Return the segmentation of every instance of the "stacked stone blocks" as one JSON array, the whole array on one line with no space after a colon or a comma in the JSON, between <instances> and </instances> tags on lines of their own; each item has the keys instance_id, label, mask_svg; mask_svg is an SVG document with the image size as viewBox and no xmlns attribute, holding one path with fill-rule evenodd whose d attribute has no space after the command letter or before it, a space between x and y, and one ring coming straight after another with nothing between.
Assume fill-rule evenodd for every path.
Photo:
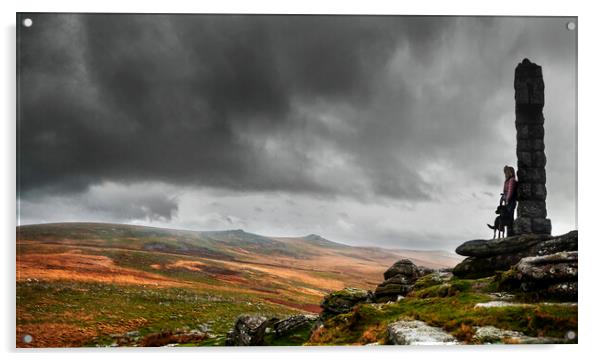
<instances>
[{"instance_id":1,"label":"stacked stone blocks","mask_svg":"<svg viewBox=\"0 0 602 361\"><path fill-rule=\"evenodd\" d=\"M551 221L547 219L546 202L547 193L546 186L546 161L544 138L545 133L543 112L544 100L544 85L541 67L525 59L516 67L514 85L515 89L517 145L518 170L517 174L519 182L517 192L517 218L514 224L515 234L535 233L540 234L551 234Z\"/></svg>"}]
</instances>

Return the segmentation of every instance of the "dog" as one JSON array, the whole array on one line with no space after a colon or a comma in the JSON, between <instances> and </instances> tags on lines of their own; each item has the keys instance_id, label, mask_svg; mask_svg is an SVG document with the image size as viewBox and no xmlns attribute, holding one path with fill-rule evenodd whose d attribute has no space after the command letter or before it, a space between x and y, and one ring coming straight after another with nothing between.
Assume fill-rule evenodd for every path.
<instances>
[{"instance_id":1,"label":"dog","mask_svg":"<svg viewBox=\"0 0 602 361\"><path fill-rule=\"evenodd\" d=\"M494 221L494 225L487 224L488 227L494 231L493 238L494 240L496 237L497 232L497 238L501 238L505 237L506 231L506 227L511 226L512 222L508 216L508 212L506 206L502 205L499 205L494 213L498 214Z\"/></svg>"}]
</instances>

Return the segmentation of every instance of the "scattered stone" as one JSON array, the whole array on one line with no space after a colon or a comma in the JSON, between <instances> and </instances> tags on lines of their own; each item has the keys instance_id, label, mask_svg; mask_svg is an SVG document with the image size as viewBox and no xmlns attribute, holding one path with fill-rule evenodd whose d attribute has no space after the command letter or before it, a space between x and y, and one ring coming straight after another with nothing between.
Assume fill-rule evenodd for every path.
<instances>
[{"instance_id":1,"label":"scattered stone","mask_svg":"<svg viewBox=\"0 0 602 361\"><path fill-rule=\"evenodd\" d=\"M308 325L317 320L318 316L316 315L295 315L279 321L274 323L274 331L278 337L279 336L286 334L301 327Z\"/></svg>"},{"instance_id":2,"label":"scattered stone","mask_svg":"<svg viewBox=\"0 0 602 361\"><path fill-rule=\"evenodd\" d=\"M525 336L520 332L516 331L504 330L497 328L493 326L484 326L482 327L476 327L474 337L473 335L473 340L477 341L480 343L497 343L502 342L502 339L507 338L514 337L518 337Z\"/></svg>"},{"instance_id":3,"label":"scattered stone","mask_svg":"<svg viewBox=\"0 0 602 361\"><path fill-rule=\"evenodd\" d=\"M174 331L163 331L156 333L149 334L141 338L138 345L144 347L160 347L179 344L205 340L208 335L197 330L190 331L182 329L178 329Z\"/></svg>"},{"instance_id":4,"label":"scattered stone","mask_svg":"<svg viewBox=\"0 0 602 361\"><path fill-rule=\"evenodd\" d=\"M235 324L234 329L228 332L225 344L227 346L255 346L262 345L266 328L276 322L277 320L267 318L263 316L253 315L240 315Z\"/></svg>"},{"instance_id":5,"label":"scattered stone","mask_svg":"<svg viewBox=\"0 0 602 361\"><path fill-rule=\"evenodd\" d=\"M546 305L551 306L549 305L558 306L573 307L577 307L578 305L578 303L574 302L542 302L538 304Z\"/></svg>"},{"instance_id":6,"label":"scattered stone","mask_svg":"<svg viewBox=\"0 0 602 361\"><path fill-rule=\"evenodd\" d=\"M388 325L387 330L387 340L389 344L396 345L435 345L456 344L458 343L455 338L441 329L427 325L427 324L421 321L414 320L412 321L399 321Z\"/></svg>"},{"instance_id":7,"label":"scattered stone","mask_svg":"<svg viewBox=\"0 0 602 361\"><path fill-rule=\"evenodd\" d=\"M452 276L452 272L446 272L439 270L422 277L417 280L414 284L414 290L417 290L445 283L451 280Z\"/></svg>"},{"instance_id":8,"label":"scattered stone","mask_svg":"<svg viewBox=\"0 0 602 361\"><path fill-rule=\"evenodd\" d=\"M478 303L473 307L476 308L489 308L508 307L525 307L529 306L529 304L523 303L516 303L504 301L488 301L490 302Z\"/></svg>"},{"instance_id":9,"label":"scattered stone","mask_svg":"<svg viewBox=\"0 0 602 361\"><path fill-rule=\"evenodd\" d=\"M331 293L325 296L320 305L322 307L324 315L335 315L350 312L355 305L361 303L369 302L372 300L373 296L372 292L355 288L345 288L345 289Z\"/></svg>"},{"instance_id":10,"label":"scattered stone","mask_svg":"<svg viewBox=\"0 0 602 361\"><path fill-rule=\"evenodd\" d=\"M495 293L490 293L489 296L495 299L503 301L511 300L515 298L515 295L505 292L493 292Z\"/></svg>"},{"instance_id":11,"label":"scattered stone","mask_svg":"<svg viewBox=\"0 0 602 361\"><path fill-rule=\"evenodd\" d=\"M543 337L535 337L527 336L520 332L509 330L504 330L491 326L484 326L480 327L477 327L472 340L485 344L503 343L518 344L547 344L564 343L563 339Z\"/></svg>"},{"instance_id":12,"label":"scattered stone","mask_svg":"<svg viewBox=\"0 0 602 361\"><path fill-rule=\"evenodd\" d=\"M212 331L211 326L210 328L209 323L205 324L200 324L197 326L200 331L204 332L208 332Z\"/></svg>"},{"instance_id":13,"label":"scattered stone","mask_svg":"<svg viewBox=\"0 0 602 361\"><path fill-rule=\"evenodd\" d=\"M132 331L130 331L125 333L125 336L128 337L136 337L140 336L140 332L136 330Z\"/></svg>"},{"instance_id":14,"label":"scattered stone","mask_svg":"<svg viewBox=\"0 0 602 361\"><path fill-rule=\"evenodd\" d=\"M489 301L491 302L477 303L473 308L486 308L509 307L535 307L541 305L552 306L556 306L573 307L577 306L577 303L565 302L550 302L528 303L521 303L502 301Z\"/></svg>"}]
</instances>

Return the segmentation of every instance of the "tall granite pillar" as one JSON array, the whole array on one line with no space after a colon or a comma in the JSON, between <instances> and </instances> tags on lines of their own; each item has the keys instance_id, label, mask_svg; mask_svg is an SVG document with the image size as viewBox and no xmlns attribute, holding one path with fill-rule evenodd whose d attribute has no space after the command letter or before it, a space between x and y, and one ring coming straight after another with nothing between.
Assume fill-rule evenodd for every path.
<instances>
[{"instance_id":1,"label":"tall granite pillar","mask_svg":"<svg viewBox=\"0 0 602 361\"><path fill-rule=\"evenodd\" d=\"M544 104L544 85L541 67L525 58L516 68L514 81L515 95L515 105L516 119L515 124L517 132L518 183L517 196L518 203L517 210L517 218L514 224L514 230L516 234L534 233L539 234L551 234L551 221L547 219L546 200L546 174L545 170L546 158L544 151L544 117L542 112Z\"/></svg>"}]
</instances>

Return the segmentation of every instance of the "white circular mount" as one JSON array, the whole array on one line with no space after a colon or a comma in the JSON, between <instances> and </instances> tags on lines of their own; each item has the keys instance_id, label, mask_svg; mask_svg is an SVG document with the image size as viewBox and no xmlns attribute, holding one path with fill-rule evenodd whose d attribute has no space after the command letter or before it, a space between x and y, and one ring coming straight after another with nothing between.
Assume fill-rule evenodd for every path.
<instances>
[{"instance_id":1,"label":"white circular mount","mask_svg":"<svg viewBox=\"0 0 602 361\"><path fill-rule=\"evenodd\" d=\"M572 31L573 30L576 28L576 24L575 23L571 21L566 24L567 29Z\"/></svg>"}]
</instances>

